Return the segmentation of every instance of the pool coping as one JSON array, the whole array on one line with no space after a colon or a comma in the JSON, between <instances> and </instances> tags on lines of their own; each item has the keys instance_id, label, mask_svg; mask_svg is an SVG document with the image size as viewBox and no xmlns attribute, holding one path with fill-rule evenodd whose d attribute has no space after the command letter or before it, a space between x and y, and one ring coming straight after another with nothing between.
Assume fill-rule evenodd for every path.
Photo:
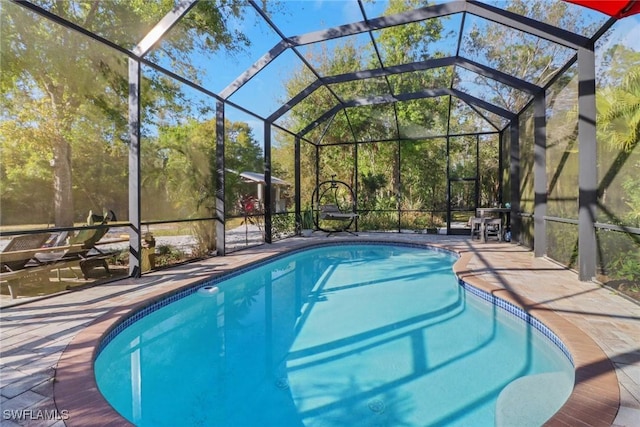
<instances>
[{"instance_id":1,"label":"pool coping","mask_svg":"<svg viewBox=\"0 0 640 427\"><path fill-rule=\"evenodd\" d=\"M572 355L575 368L575 382L573 391L568 400L545 425L552 426L612 426L620 405L620 394L617 377L613 364L597 343L585 332L547 307L499 286L491 284L475 274L468 266L474 255L471 251L460 251L439 243L429 242L425 243L411 243L411 246L442 249L458 254L459 258L452 267L455 275L467 284L521 308L544 324L560 338ZM170 288L159 289L112 310L97 319L75 336L64 351L58 362L53 390L56 407L63 408L74 416L64 421L68 427L89 425L116 426L133 425L121 416L104 398L99 390L94 376L93 363L102 340L122 321L137 311L169 296L221 276L227 276L254 264L264 262L297 251L333 243L310 242L301 246L268 253L258 258L248 260L227 271L214 273L207 279L195 279L177 282ZM380 242L370 242L385 244L407 244L403 242L384 241Z\"/></svg>"},{"instance_id":2,"label":"pool coping","mask_svg":"<svg viewBox=\"0 0 640 427\"><path fill-rule=\"evenodd\" d=\"M544 425L549 426L611 426L614 422L620 403L620 392L617 378L613 364L598 344L585 332L547 307L501 287L491 284L474 274L467 266L474 254L466 251L454 265L454 273L463 281L494 296L519 307L551 329L565 345L572 355L575 371L574 389L566 402Z\"/></svg>"}]
</instances>

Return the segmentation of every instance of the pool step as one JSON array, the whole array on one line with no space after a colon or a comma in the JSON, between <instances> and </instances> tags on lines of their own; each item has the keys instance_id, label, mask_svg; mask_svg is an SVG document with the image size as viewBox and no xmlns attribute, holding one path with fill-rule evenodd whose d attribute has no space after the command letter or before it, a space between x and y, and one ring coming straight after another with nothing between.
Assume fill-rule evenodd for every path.
<instances>
[{"instance_id":1,"label":"pool step","mask_svg":"<svg viewBox=\"0 0 640 427\"><path fill-rule=\"evenodd\" d=\"M552 372L518 378L509 384L500 392L496 405L495 427L510 427L514 426L525 427L531 426L536 427L544 424L553 414L559 410L569 396L572 390L564 386L569 383L566 378L567 373L557 372ZM544 393L531 393L530 390L544 390Z\"/></svg>"}]
</instances>

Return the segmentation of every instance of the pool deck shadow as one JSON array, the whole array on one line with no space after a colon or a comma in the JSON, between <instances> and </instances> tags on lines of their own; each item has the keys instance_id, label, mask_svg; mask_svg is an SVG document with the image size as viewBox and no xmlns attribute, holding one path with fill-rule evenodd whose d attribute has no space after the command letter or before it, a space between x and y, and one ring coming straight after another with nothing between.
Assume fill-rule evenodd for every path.
<instances>
[{"instance_id":1,"label":"pool deck shadow","mask_svg":"<svg viewBox=\"0 0 640 427\"><path fill-rule=\"evenodd\" d=\"M576 273L544 258L535 258L527 248L508 243L480 243L463 236L381 233L361 233L357 236L335 234L328 238L318 232L313 238L293 238L236 252L225 257L217 257L147 274L141 279L126 279L4 309L0 313L0 402L4 413L8 410L17 415L12 419L3 416L1 426L30 425L29 412L57 410L58 419L37 424L46 426L127 425L102 397L97 388L93 373L94 353L101 339L123 316L165 295L211 277L290 250L324 243L370 241L415 243L443 247L462 254L453 270L466 282L523 308L553 330L569 348L576 366L576 382L574 391L567 402L547 424L562 426L589 426L640 427L640 306L607 288L591 282L579 282Z\"/></svg>"}]
</instances>

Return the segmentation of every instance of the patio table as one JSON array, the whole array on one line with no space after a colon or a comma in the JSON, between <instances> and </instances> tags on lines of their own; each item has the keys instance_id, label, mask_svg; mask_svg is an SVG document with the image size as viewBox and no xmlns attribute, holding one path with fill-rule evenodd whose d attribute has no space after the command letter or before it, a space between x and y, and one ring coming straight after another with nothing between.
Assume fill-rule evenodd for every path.
<instances>
[{"instance_id":1,"label":"patio table","mask_svg":"<svg viewBox=\"0 0 640 427\"><path fill-rule=\"evenodd\" d=\"M488 217L493 216L493 214L498 214L502 221L504 225L503 230L509 229L510 225L510 218L511 208L485 207L481 207L476 209L476 216L482 219L480 227L480 233L482 237L482 241L484 242L484 230L486 225L484 219Z\"/></svg>"}]
</instances>

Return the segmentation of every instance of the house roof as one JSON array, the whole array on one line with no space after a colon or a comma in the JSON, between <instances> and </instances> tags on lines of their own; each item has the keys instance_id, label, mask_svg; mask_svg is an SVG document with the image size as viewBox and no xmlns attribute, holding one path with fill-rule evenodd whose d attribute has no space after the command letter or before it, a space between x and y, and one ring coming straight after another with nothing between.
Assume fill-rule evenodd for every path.
<instances>
[{"instance_id":1,"label":"house roof","mask_svg":"<svg viewBox=\"0 0 640 427\"><path fill-rule=\"evenodd\" d=\"M265 178L263 173L245 171L238 174L247 182L252 182L264 184L266 183ZM277 177L271 176L271 184L277 186L287 186L291 184Z\"/></svg>"}]
</instances>

